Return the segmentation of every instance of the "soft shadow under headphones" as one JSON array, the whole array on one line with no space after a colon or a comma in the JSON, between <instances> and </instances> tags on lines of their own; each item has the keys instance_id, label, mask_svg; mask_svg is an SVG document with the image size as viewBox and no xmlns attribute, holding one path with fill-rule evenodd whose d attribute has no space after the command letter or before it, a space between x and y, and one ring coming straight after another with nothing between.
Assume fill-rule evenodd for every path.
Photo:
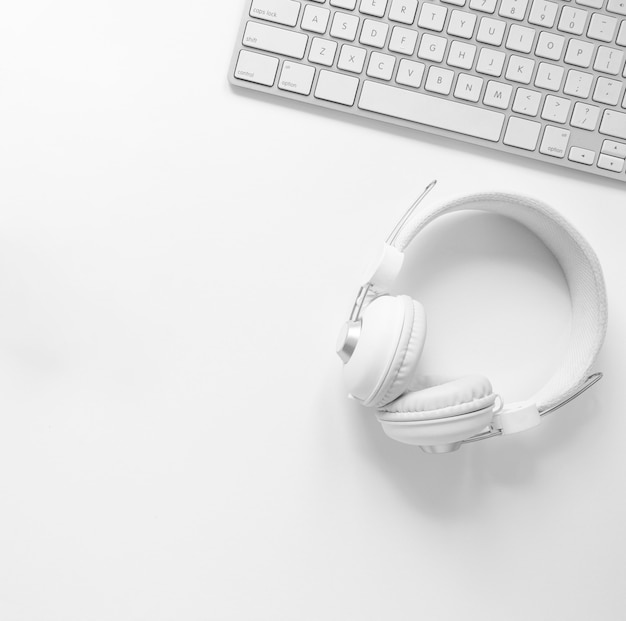
<instances>
[{"instance_id":1,"label":"soft shadow under headphones","mask_svg":"<svg viewBox=\"0 0 626 621\"><path fill-rule=\"evenodd\" d=\"M344 364L344 379L351 397L366 406L376 408L378 419L387 435L398 441L419 446L430 453L444 453L456 450L464 443L519 432L538 425L542 417L564 405L583 392L603 376L599 373L589 375L604 340L607 323L607 302L603 275L597 256L582 236L561 215L540 201L519 195L499 193L469 195L434 207L416 208L437 182L429 185L396 226L384 246L381 254L356 298L349 321L343 326L338 339L337 352ZM425 226L442 215L463 210L478 210L503 215L521 223L541 239L552 252L564 271L572 299L572 331L565 359L544 388L527 401L504 405L487 378L477 375L455 378L416 375L416 369L424 346L426 334L426 316L422 304L405 295L392 296L387 291L402 268L405 249Z\"/></svg>"}]
</instances>

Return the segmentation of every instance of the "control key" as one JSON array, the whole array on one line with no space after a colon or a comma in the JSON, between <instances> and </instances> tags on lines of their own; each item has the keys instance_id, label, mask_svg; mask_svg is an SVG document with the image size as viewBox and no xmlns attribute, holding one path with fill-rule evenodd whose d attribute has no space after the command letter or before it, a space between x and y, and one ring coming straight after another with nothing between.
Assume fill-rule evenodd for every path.
<instances>
[{"instance_id":1,"label":"control key","mask_svg":"<svg viewBox=\"0 0 626 621\"><path fill-rule=\"evenodd\" d=\"M235 70L235 78L267 86L271 86L274 84L279 62L277 58L242 50L239 55L237 64Z\"/></svg>"}]
</instances>

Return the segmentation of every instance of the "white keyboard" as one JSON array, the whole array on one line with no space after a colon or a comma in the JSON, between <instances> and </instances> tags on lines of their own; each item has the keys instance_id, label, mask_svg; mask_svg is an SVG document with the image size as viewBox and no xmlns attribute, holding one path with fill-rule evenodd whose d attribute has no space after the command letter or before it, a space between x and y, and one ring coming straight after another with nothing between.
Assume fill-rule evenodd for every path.
<instances>
[{"instance_id":1,"label":"white keyboard","mask_svg":"<svg viewBox=\"0 0 626 621\"><path fill-rule=\"evenodd\" d=\"M230 72L230 81L236 85L466 141L626 182L626 96L624 91L626 46L626 0L247 0Z\"/></svg>"}]
</instances>

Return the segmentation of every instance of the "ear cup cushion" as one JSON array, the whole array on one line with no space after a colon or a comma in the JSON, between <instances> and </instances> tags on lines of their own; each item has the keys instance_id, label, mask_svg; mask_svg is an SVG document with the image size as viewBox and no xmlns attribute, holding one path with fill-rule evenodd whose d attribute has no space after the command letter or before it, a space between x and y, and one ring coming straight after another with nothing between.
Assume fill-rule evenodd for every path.
<instances>
[{"instance_id":1,"label":"ear cup cushion","mask_svg":"<svg viewBox=\"0 0 626 621\"><path fill-rule=\"evenodd\" d=\"M389 386L389 380L396 376L399 352L404 350L413 328L413 307L411 302L408 306L406 296L383 295L372 300L364 309L361 318L358 337L355 348L343 369L344 382L349 394L366 406L376 404Z\"/></svg>"},{"instance_id":2,"label":"ear cup cushion","mask_svg":"<svg viewBox=\"0 0 626 621\"><path fill-rule=\"evenodd\" d=\"M426 335L426 314L422 305L407 296L398 296L405 306L405 317L403 329L400 336L395 354L386 376L376 393L369 401L368 405L379 408L393 401L407 390L409 385L412 380L424 346Z\"/></svg>"},{"instance_id":3,"label":"ear cup cushion","mask_svg":"<svg viewBox=\"0 0 626 621\"><path fill-rule=\"evenodd\" d=\"M380 407L378 416L380 420L392 422L402 422L439 419L471 413L492 406L495 402L496 396L488 379L479 375L471 375L440 384L436 384L418 391L407 392L392 402Z\"/></svg>"}]
</instances>

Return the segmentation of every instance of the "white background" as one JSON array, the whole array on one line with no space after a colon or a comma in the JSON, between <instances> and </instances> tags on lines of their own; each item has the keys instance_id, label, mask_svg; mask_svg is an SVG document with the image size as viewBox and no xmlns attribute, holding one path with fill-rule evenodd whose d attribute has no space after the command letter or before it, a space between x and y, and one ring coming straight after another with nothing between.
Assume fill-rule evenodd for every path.
<instances>
[{"instance_id":1,"label":"white background","mask_svg":"<svg viewBox=\"0 0 626 621\"><path fill-rule=\"evenodd\" d=\"M0 618L4 620L382 620L616 620L625 618L626 423L624 415L626 186L423 135L241 92L227 85L227 69L244 3L205 1L53 1L3 2L0 19ZM433 200L480 189L524 191L549 202L585 234L603 262L610 300L610 328L598 367L606 373L602 383L533 432L465 447L458 453L436 457L386 439L373 415L345 399L334 344L368 254L427 182L440 180ZM422 371L485 373L506 399L524 398L550 376L566 343L570 313L566 284L552 256L525 230L498 217L461 214L433 226L410 251L400 288L425 303L430 324Z\"/></svg>"}]
</instances>

